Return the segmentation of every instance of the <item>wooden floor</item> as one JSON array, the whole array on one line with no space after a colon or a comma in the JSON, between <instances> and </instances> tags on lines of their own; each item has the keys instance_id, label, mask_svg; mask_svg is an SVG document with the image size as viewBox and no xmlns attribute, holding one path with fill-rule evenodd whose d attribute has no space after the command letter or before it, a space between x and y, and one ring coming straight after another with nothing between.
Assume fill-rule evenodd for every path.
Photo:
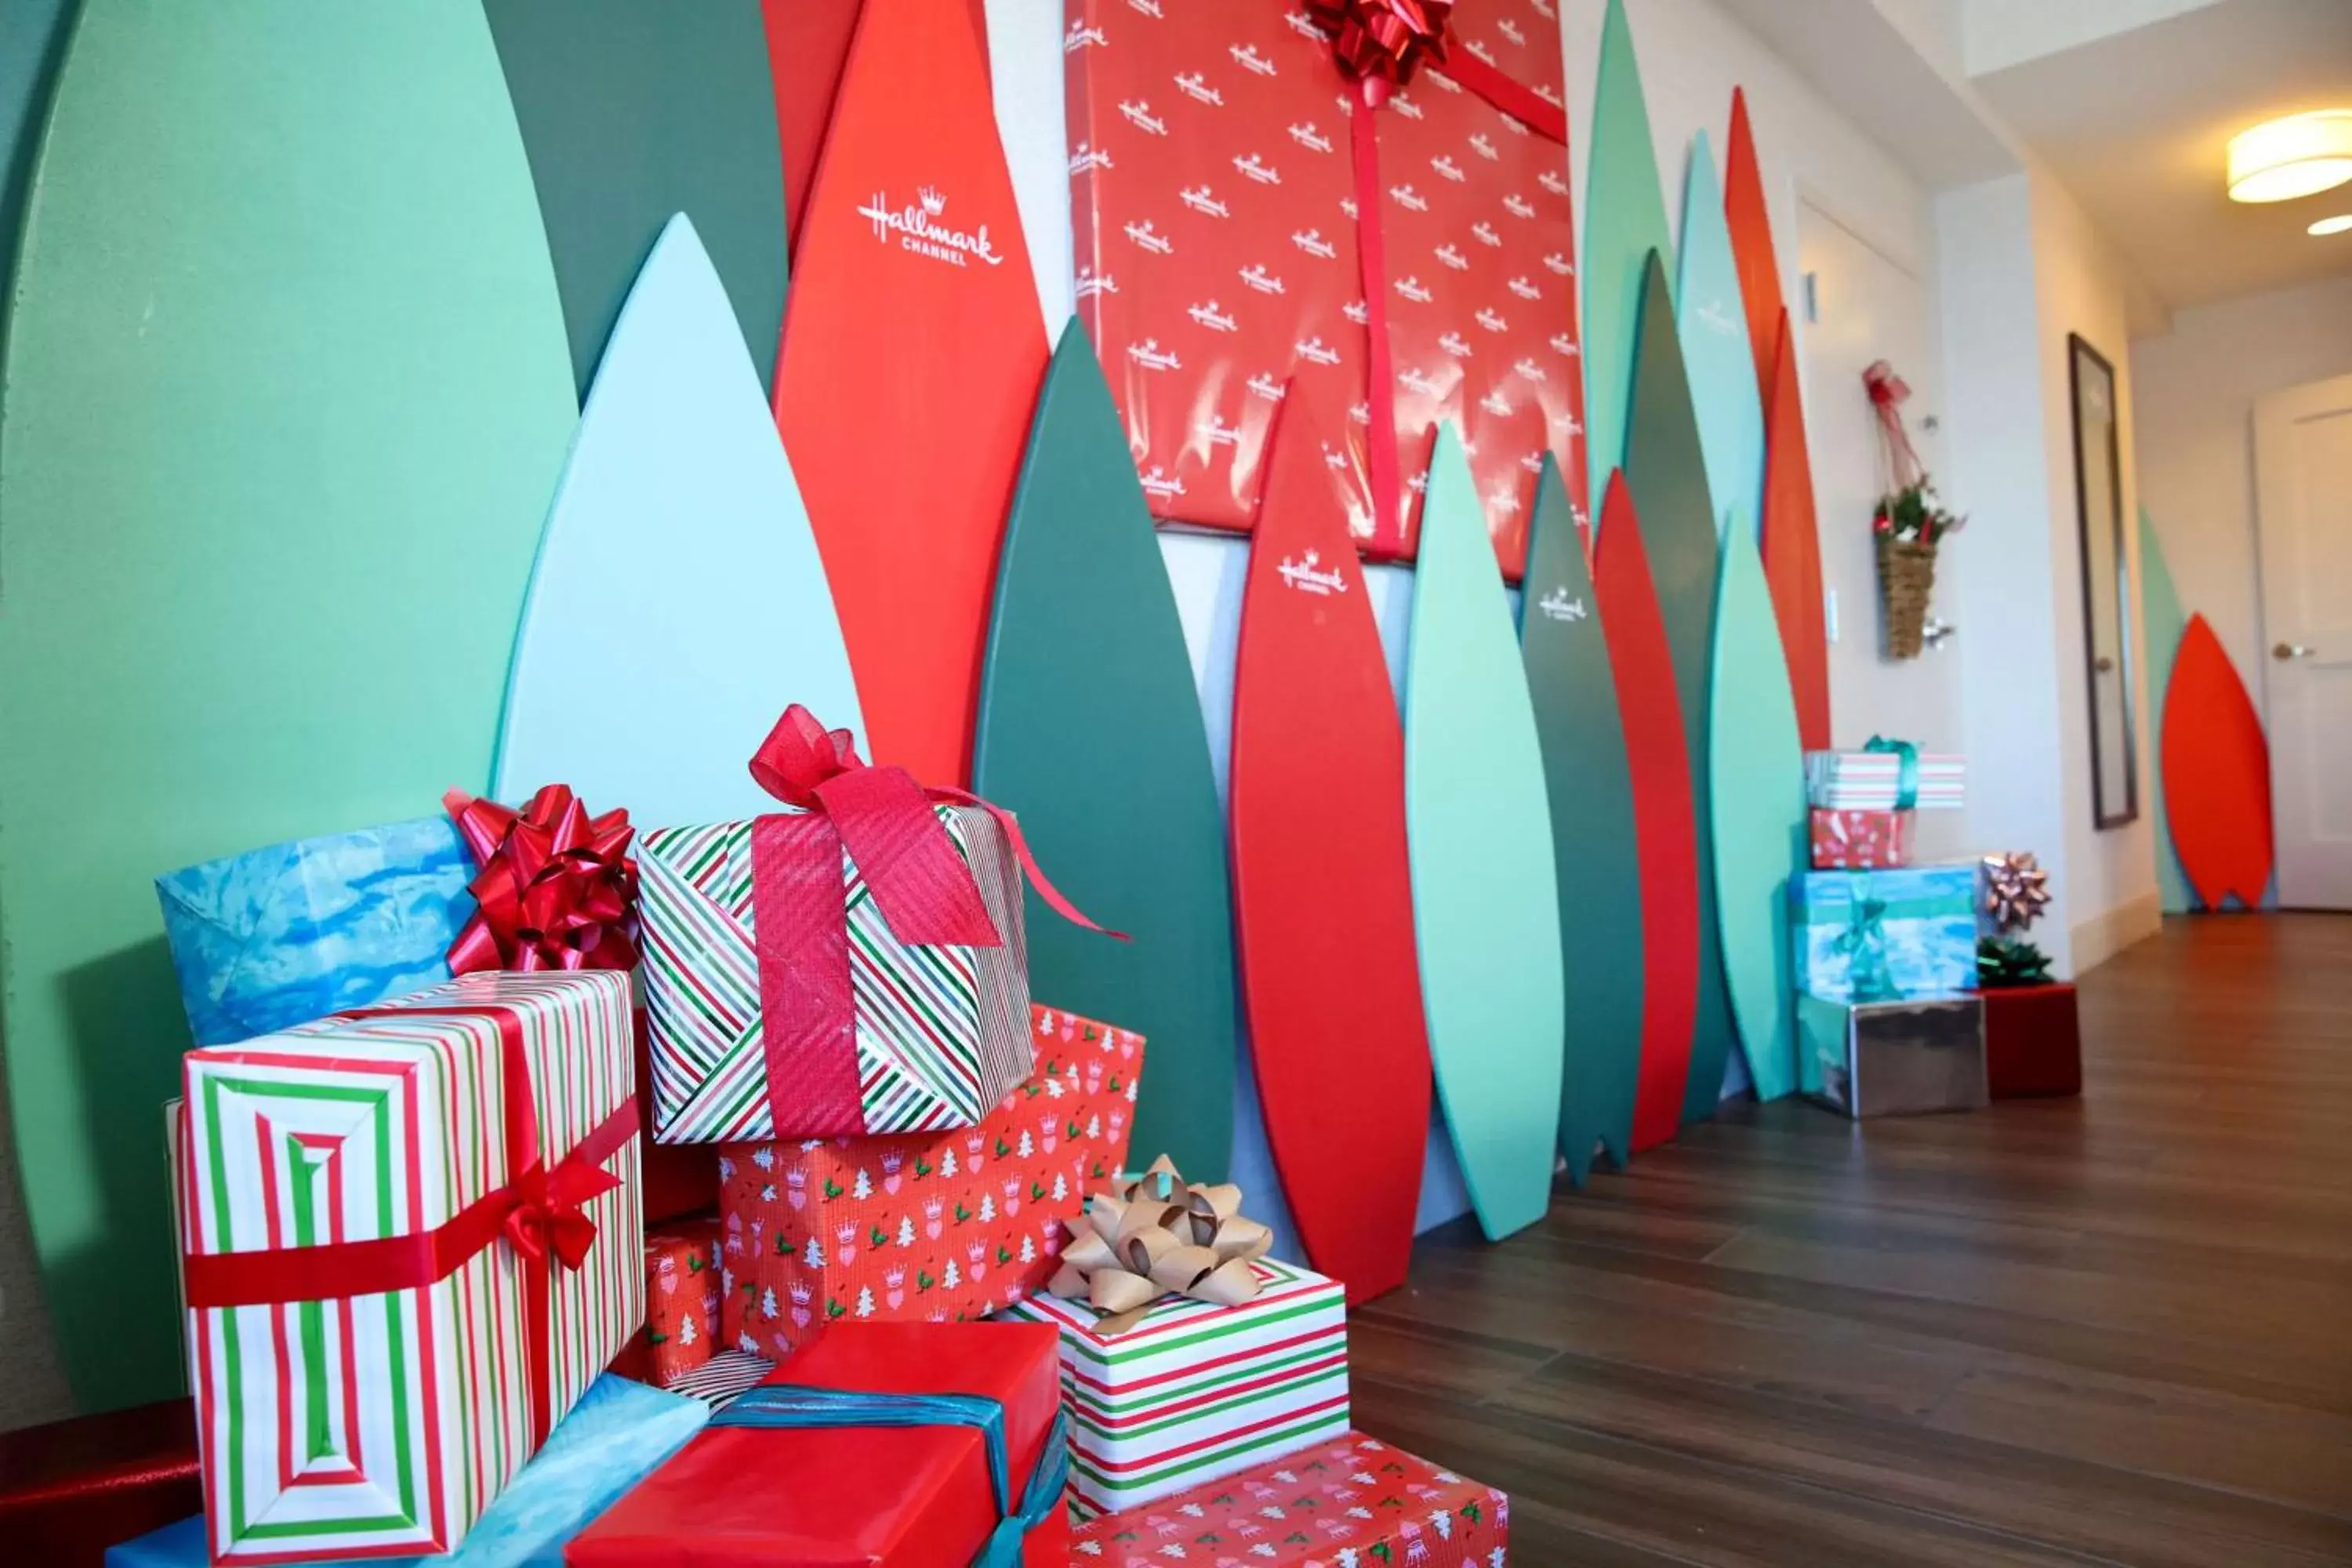
<instances>
[{"instance_id":1,"label":"wooden floor","mask_svg":"<svg viewBox=\"0 0 2352 1568\"><path fill-rule=\"evenodd\" d=\"M1512 1562L1523 1568L1573 1564L2258 1564L2352 1563L2352 916L2182 919L2087 976L2082 987L2087 1089L2080 1101L2005 1102L1981 1113L1851 1124L1802 1104L1739 1110L1555 1203L1546 1225L1496 1247L1452 1227L1423 1240L1409 1285L1355 1315L1351 1344L1358 1425L1511 1493Z\"/></svg>"}]
</instances>

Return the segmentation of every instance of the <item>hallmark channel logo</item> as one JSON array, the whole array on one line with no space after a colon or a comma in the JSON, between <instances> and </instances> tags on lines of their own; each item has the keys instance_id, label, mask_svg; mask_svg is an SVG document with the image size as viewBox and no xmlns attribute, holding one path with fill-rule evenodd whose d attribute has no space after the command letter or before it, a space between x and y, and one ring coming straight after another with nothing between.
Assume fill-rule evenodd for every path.
<instances>
[{"instance_id":1,"label":"hallmark channel logo","mask_svg":"<svg viewBox=\"0 0 2352 1568\"><path fill-rule=\"evenodd\" d=\"M985 223L973 231L960 230L941 221L948 197L932 186L920 187L917 203L893 206L886 192L877 191L857 212L870 220L877 241L887 245L895 236L901 248L962 268L975 258L992 267L1002 265L1003 257L996 251Z\"/></svg>"},{"instance_id":2,"label":"hallmark channel logo","mask_svg":"<svg viewBox=\"0 0 2352 1568\"><path fill-rule=\"evenodd\" d=\"M1556 586L1539 600L1539 610L1548 619L1564 623L1583 621L1589 617L1589 607L1581 596L1570 599L1563 586Z\"/></svg>"},{"instance_id":3,"label":"hallmark channel logo","mask_svg":"<svg viewBox=\"0 0 2352 1568\"><path fill-rule=\"evenodd\" d=\"M1338 568L1320 568L1318 551L1309 548L1297 559L1286 559L1278 564L1277 571L1286 585L1299 592L1323 596L1343 595L1349 591L1349 585L1342 572Z\"/></svg>"}]
</instances>

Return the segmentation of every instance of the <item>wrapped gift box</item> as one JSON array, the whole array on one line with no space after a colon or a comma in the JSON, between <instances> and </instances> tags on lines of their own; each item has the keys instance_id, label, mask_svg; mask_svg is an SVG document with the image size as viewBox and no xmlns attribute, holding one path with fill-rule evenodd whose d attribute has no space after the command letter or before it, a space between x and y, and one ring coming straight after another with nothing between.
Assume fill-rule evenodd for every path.
<instances>
[{"instance_id":1,"label":"wrapped gift box","mask_svg":"<svg viewBox=\"0 0 2352 1568\"><path fill-rule=\"evenodd\" d=\"M974 1128L945 1133L732 1145L722 1151L723 1339L730 1347L782 1358L828 1321L939 1320L974 1317L1024 1298L1053 1274L1065 1222L1081 1214L1086 1195L1116 1179L1125 1157L1145 1044L1139 1035L1039 1005L1031 1016L1038 1069Z\"/></svg>"},{"instance_id":2,"label":"wrapped gift box","mask_svg":"<svg viewBox=\"0 0 2352 1568\"><path fill-rule=\"evenodd\" d=\"M1810 813L1811 861L1815 869L1895 869L1910 865L1914 840L1915 812L1906 810L1832 810L1814 806Z\"/></svg>"},{"instance_id":3,"label":"wrapped gift box","mask_svg":"<svg viewBox=\"0 0 2352 1568\"><path fill-rule=\"evenodd\" d=\"M798 812L713 826L647 830L638 841L642 934L657 1137L664 1143L915 1131L972 1126L1031 1071L1021 873L1003 826L985 809L947 804L932 808L954 852L967 864L1001 945L901 946L845 848L841 856L855 1041L768 1038L766 989L788 990L761 958L754 884L755 859L806 848L792 829L822 827L824 818ZM791 1125L777 1125L777 1104L784 1104Z\"/></svg>"},{"instance_id":4,"label":"wrapped gift box","mask_svg":"<svg viewBox=\"0 0 2352 1568\"><path fill-rule=\"evenodd\" d=\"M1975 1109L1987 1104L1986 1011L1978 996L1972 994L1842 1003L1805 994L1799 997L1801 1087L1804 1092L1854 1118Z\"/></svg>"},{"instance_id":5,"label":"wrapped gift box","mask_svg":"<svg viewBox=\"0 0 2352 1568\"><path fill-rule=\"evenodd\" d=\"M1054 1333L1038 1324L848 1324L820 1341L712 1417L712 1425L580 1534L567 1550L572 1568L694 1568L722 1563L748 1568L936 1568L973 1563L1002 1525L1022 1533L1024 1568L1068 1568L1068 1518L1059 1500L1067 1452L1058 1406ZM966 1423L992 1419L995 1431Z\"/></svg>"},{"instance_id":6,"label":"wrapped gift box","mask_svg":"<svg viewBox=\"0 0 2352 1568\"><path fill-rule=\"evenodd\" d=\"M1901 807L1902 759L1898 753L1886 751L1817 751L1805 754L1809 798L1812 806L1831 810L1895 810ZM1959 755L1919 753L1916 759L1916 807L1922 809L1958 809L1965 805L1965 759Z\"/></svg>"},{"instance_id":7,"label":"wrapped gift box","mask_svg":"<svg viewBox=\"0 0 2352 1568\"><path fill-rule=\"evenodd\" d=\"M1266 1568L1371 1568L1426 1563L1427 1568L1505 1568L1507 1548L1509 1500L1504 1492L1450 1472L1375 1439L1353 1432L1173 1497L1093 1520L1074 1533L1070 1563L1110 1568L1160 1568L1166 1563L1247 1563Z\"/></svg>"},{"instance_id":8,"label":"wrapped gift box","mask_svg":"<svg viewBox=\"0 0 2352 1568\"><path fill-rule=\"evenodd\" d=\"M215 1562L276 1562L330 1553L390 1555L452 1551L643 1321L644 1274L626 976L612 972L476 974L363 1013L185 1057L184 1273L206 1505Z\"/></svg>"},{"instance_id":9,"label":"wrapped gift box","mask_svg":"<svg viewBox=\"0 0 2352 1568\"><path fill-rule=\"evenodd\" d=\"M714 1215L673 1222L647 1235L646 1245L647 1322L653 1379L664 1387L709 1362L719 1339L720 1268L719 1264L720 1223Z\"/></svg>"},{"instance_id":10,"label":"wrapped gift box","mask_svg":"<svg viewBox=\"0 0 2352 1568\"><path fill-rule=\"evenodd\" d=\"M1796 989L1834 1002L1960 992L1973 989L1976 972L1975 868L1969 865L1937 865L1888 870L1812 870L1790 879Z\"/></svg>"},{"instance_id":11,"label":"wrapped gift box","mask_svg":"<svg viewBox=\"0 0 2352 1568\"><path fill-rule=\"evenodd\" d=\"M448 980L447 949L475 906L466 889L476 867L449 819L437 816L287 843L186 868L156 879L167 938L196 1045L225 1044L292 1027L340 1010L369 1005Z\"/></svg>"},{"instance_id":12,"label":"wrapped gift box","mask_svg":"<svg viewBox=\"0 0 2352 1568\"><path fill-rule=\"evenodd\" d=\"M331 1560L349 1568L362 1561L375 1568L562 1568L563 1543L705 1425L710 1412L702 1401L666 1394L625 1378L601 1376L551 1434L548 1442L480 1520L454 1555ZM106 1552L105 1568L204 1568L208 1562L203 1517L181 1521Z\"/></svg>"},{"instance_id":13,"label":"wrapped gift box","mask_svg":"<svg viewBox=\"0 0 2352 1568\"><path fill-rule=\"evenodd\" d=\"M13 1560L30 1564L89 1564L98 1562L108 1545L132 1532L158 1528L202 1505L193 1402L181 1398L0 1432L0 1540L7 1543Z\"/></svg>"},{"instance_id":14,"label":"wrapped gift box","mask_svg":"<svg viewBox=\"0 0 2352 1568\"><path fill-rule=\"evenodd\" d=\"M1060 1332L1064 1394L1073 1417L1072 1496L1083 1517L1129 1509L1348 1432L1349 1403L1344 1290L1339 1284L1298 1267L1262 1258L1255 1264L1261 1292L1249 1302L1229 1308L1171 1297L1123 1333L1106 1337L1095 1326L1104 1316L1085 1302L1039 1293L1008 1310L1008 1316L1052 1323Z\"/></svg>"},{"instance_id":15,"label":"wrapped gift box","mask_svg":"<svg viewBox=\"0 0 2352 1568\"><path fill-rule=\"evenodd\" d=\"M2079 1095L2082 1088L2081 1043L2075 986L2055 983L2029 986L1987 988L1980 993L1983 1006L1987 1073L1991 1099Z\"/></svg>"},{"instance_id":16,"label":"wrapped gift box","mask_svg":"<svg viewBox=\"0 0 2352 1568\"><path fill-rule=\"evenodd\" d=\"M1066 72L1079 310L1110 377L1155 516L1228 531L1251 527L1266 474L1266 443L1284 395L1305 401L1327 440L1331 507L1377 557L1411 556L1435 424L1451 419L1462 431L1506 574L1518 576L1541 457L1554 453L1582 513L1582 395L1568 151L1429 66L1377 113L1391 386L1371 388L1350 124L1358 90L1341 73L1330 42L1296 5L1138 5L1128 0L1069 0ZM1561 42L1555 7L1538 0L1466 0L1450 15L1457 49L1479 56L1552 106L1561 101ZM1374 541L1368 456L1370 422L1377 414L1397 431L1402 539Z\"/></svg>"}]
</instances>

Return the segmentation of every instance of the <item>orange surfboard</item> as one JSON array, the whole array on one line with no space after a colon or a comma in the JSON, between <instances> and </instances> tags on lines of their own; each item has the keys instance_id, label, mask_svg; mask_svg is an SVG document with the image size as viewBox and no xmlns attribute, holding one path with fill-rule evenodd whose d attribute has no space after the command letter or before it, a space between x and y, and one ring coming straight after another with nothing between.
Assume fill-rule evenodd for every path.
<instances>
[{"instance_id":1,"label":"orange surfboard","mask_svg":"<svg viewBox=\"0 0 2352 1568\"><path fill-rule=\"evenodd\" d=\"M1765 402L1767 457L1760 544L1765 574L1796 704L1801 742L1806 751L1827 750L1832 744L1826 629L1815 503L1793 343L1785 308L1777 320Z\"/></svg>"},{"instance_id":2,"label":"orange surfboard","mask_svg":"<svg viewBox=\"0 0 2352 1568\"><path fill-rule=\"evenodd\" d=\"M2270 879L2273 862L2273 825L2267 743L2262 723L2228 655L2202 615L2191 616L2185 629L2164 701L2161 752L2165 806L2174 845L2187 879L2206 908L2219 910L2232 893L2245 909L2259 907Z\"/></svg>"},{"instance_id":3,"label":"orange surfboard","mask_svg":"<svg viewBox=\"0 0 2352 1568\"><path fill-rule=\"evenodd\" d=\"M1770 378L1785 307L1765 194L1744 90L1735 87L1727 149L1724 193L1726 213L1761 395L1769 409L1772 394Z\"/></svg>"}]
</instances>

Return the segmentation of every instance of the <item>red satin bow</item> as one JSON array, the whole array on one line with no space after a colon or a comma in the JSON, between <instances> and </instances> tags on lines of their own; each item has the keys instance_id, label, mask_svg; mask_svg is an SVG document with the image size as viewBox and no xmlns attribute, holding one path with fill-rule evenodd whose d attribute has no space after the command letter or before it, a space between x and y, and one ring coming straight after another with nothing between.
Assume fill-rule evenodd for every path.
<instances>
[{"instance_id":1,"label":"red satin bow","mask_svg":"<svg viewBox=\"0 0 2352 1568\"><path fill-rule=\"evenodd\" d=\"M598 1233L595 1224L583 1211L583 1205L620 1186L620 1179L601 1167L574 1160L559 1163L551 1173L543 1164L533 1164L509 1187L513 1205L502 1222L501 1230L519 1253L536 1262L551 1257L565 1268L577 1271L584 1263Z\"/></svg>"},{"instance_id":2,"label":"red satin bow","mask_svg":"<svg viewBox=\"0 0 2352 1568\"><path fill-rule=\"evenodd\" d=\"M1423 62L1444 63L1448 53L1447 24L1454 0L1305 0L1306 13L1332 38L1335 57L1345 72L1362 82L1366 102L1377 109L1393 88L1406 86Z\"/></svg>"},{"instance_id":3,"label":"red satin bow","mask_svg":"<svg viewBox=\"0 0 2352 1568\"><path fill-rule=\"evenodd\" d=\"M1925 481L1926 474L1906 430L1900 410L1913 391L1885 359L1869 364L1863 375L1866 393L1877 415L1895 489L1902 490Z\"/></svg>"},{"instance_id":4,"label":"red satin bow","mask_svg":"<svg viewBox=\"0 0 2352 1568\"><path fill-rule=\"evenodd\" d=\"M487 970L633 969L639 957L628 929L636 893L636 867L625 855L635 831L622 808L592 818L567 784L543 786L520 812L452 789L443 801L481 870L468 886L479 907L450 946L448 957L453 974Z\"/></svg>"}]
</instances>

